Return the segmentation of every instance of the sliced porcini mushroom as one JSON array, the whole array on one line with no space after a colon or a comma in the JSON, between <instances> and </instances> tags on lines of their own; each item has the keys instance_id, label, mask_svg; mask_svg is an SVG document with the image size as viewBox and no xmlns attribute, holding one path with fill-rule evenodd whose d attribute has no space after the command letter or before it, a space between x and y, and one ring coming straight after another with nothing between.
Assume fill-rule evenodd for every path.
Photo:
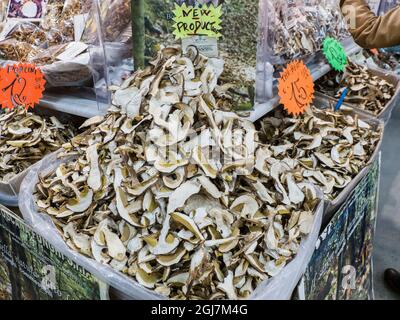
<instances>
[{"instance_id":1,"label":"sliced porcini mushroom","mask_svg":"<svg viewBox=\"0 0 400 320\"><path fill-rule=\"evenodd\" d=\"M142 182L136 184L128 188L127 189L128 193L134 196L139 196L143 194L144 193L155 184L156 184L159 178L159 175L155 175L146 179Z\"/></svg>"},{"instance_id":2,"label":"sliced porcini mushroom","mask_svg":"<svg viewBox=\"0 0 400 320\"><path fill-rule=\"evenodd\" d=\"M209 210L209 214L215 221L216 227L221 234L223 238L225 238L230 237L232 233L232 229L231 225L233 224L235 220L233 216L229 211L218 208L211 208L213 209Z\"/></svg>"},{"instance_id":3,"label":"sliced porcini mushroom","mask_svg":"<svg viewBox=\"0 0 400 320\"><path fill-rule=\"evenodd\" d=\"M140 284L147 288L153 289L155 286L161 279L160 275L156 273L149 274L147 273L143 270L139 268L138 269L136 273L136 279L139 283Z\"/></svg>"},{"instance_id":4,"label":"sliced porcini mushroom","mask_svg":"<svg viewBox=\"0 0 400 320\"><path fill-rule=\"evenodd\" d=\"M93 191L90 189L86 188L80 193L80 197L77 199L71 199L66 206L68 209L76 213L81 213L85 211L89 208L92 203L93 195Z\"/></svg>"},{"instance_id":5,"label":"sliced porcini mushroom","mask_svg":"<svg viewBox=\"0 0 400 320\"><path fill-rule=\"evenodd\" d=\"M85 121L80 127L80 129L88 128L89 127L94 126L103 122L104 118L104 116L95 116Z\"/></svg>"},{"instance_id":6,"label":"sliced porcini mushroom","mask_svg":"<svg viewBox=\"0 0 400 320\"><path fill-rule=\"evenodd\" d=\"M255 181L257 182L252 183L253 186L256 191L258 196L262 201L266 202L271 205L276 203L276 202L271 196L268 191L268 189L259 181Z\"/></svg>"},{"instance_id":7,"label":"sliced porcini mushroom","mask_svg":"<svg viewBox=\"0 0 400 320\"><path fill-rule=\"evenodd\" d=\"M29 127L24 127L17 124L13 125L11 125L7 127L8 132L13 135L15 136L19 136L28 134L32 132L32 129L28 128Z\"/></svg>"},{"instance_id":8,"label":"sliced porcini mushroom","mask_svg":"<svg viewBox=\"0 0 400 320\"><path fill-rule=\"evenodd\" d=\"M118 213L122 219L123 219L131 225L137 227L143 227L139 220L135 215L130 213L128 209L126 194L122 188L118 187L116 190L116 205L118 212Z\"/></svg>"},{"instance_id":9,"label":"sliced porcini mushroom","mask_svg":"<svg viewBox=\"0 0 400 320\"><path fill-rule=\"evenodd\" d=\"M67 218L75 214L74 212L65 208L61 208L58 212L59 213L55 216L59 219Z\"/></svg>"},{"instance_id":10,"label":"sliced porcini mushroom","mask_svg":"<svg viewBox=\"0 0 400 320\"><path fill-rule=\"evenodd\" d=\"M298 223L300 230L301 233L306 235L310 233L312 229L314 221L314 217L313 217L312 213L308 212L302 212L300 215Z\"/></svg>"},{"instance_id":11,"label":"sliced porcini mushroom","mask_svg":"<svg viewBox=\"0 0 400 320\"><path fill-rule=\"evenodd\" d=\"M346 127L343 131L342 135L347 139L348 143L353 144L353 140L354 141L352 133L355 129L356 128L350 127Z\"/></svg>"},{"instance_id":12,"label":"sliced porcini mushroom","mask_svg":"<svg viewBox=\"0 0 400 320\"><path fill-rule=\"evenodd\" d=\"M91 244L91 251L95 260L103 264L106 264L110 262L111 260L110 256L106 253L107 247L98 245L94 239L92 237Z\"/></svg>"},{"instance_id":13,"label":"sliced porcini mushroom","mask_svg":"<svg viewBox=\"0 0 400 320\"><path fill-rule=\"evenodd\" d=\"M112 258L118 261L123 261L126 257L126 248L120 239L118 235L114 233L107 228L104 228L102 231L104 235L106 246L107 244L108 253Z\"/></svg>"},{"instance_id":14,"label":"sliced porcini mushroom","mask_svg":"<svg viewBox=\"0 0 400 320\"><path fill-rule=\"evenodd\" d=\"M287 178L287 182L289 193L289 198L291 202L295 204L299 204L303 202L305 198L304 194L294 180L292 175L288 173Z\"/></svg>"},{"instance_id":15,"label":"sliced porcini mushroom","mask_svg":"<svg viewBox=\"0 0 400 320\"><path fill-rule=\"evenodd\" d=\"M315 153L315 156L326 166L330 168L331 168L335 167L335 163L329 158L324 154L320 153Z\"/></svg>"},{"instance_id":16,"label":"sliced porcini mushroom","mask_svg":"<svg viewBox=\"0 0 400 320\"><path fill-rule=\"evenodd\" d=\"M313 141L310 143L311 144L303 149L307 150L312 150L316 149L320 147L322 143L322 136L319 134L318 134L314 136Z\"/></svg>"},{"instance_id":17,"label":"sliced porcini mushroom","mask_svg":"<svg viewBox=\"0 0 400 320\"><path fill-rule=\"evenodd\" d=\"M87 180L88 185L94 192L99 191L102 187L101 175L99 165L98 152L97 154L98 145L96 144L91 146L87 148L87 154L88 160L90 164L90 171L89 176Z\"/></svg>"},{"instance_id":18,"label":"sliced porcini mushroom","mask_svg":"<svg viewBox=\"0 0 400 320\"><path fill-rule=\"evenodd\" d=\"M361 142L357 144L354 147L353 152L354 156L362 157L366 155L365 149L364 148Z\"/></svg>"},{"instance_id":19,"label":"sliced porcini mushroom","mask_svg":"<svg viewBox=\"0 0 400 320\"><path fill-rule=\"evenodd\" d=\"M277 249L278 245L278 240L275 235L275 233L274 226L271 224L265 236L264 240L268 249L275 250Z\"/></svg>"},{"instance_id":20,"label":"sliced porcini mushroom","mask_svg":"<svg viewBox=\"0 0 400 320\"><path fill-rule=\"evenodd\" d=\"M153 247L148 248L152 254L159 255L167 255L174 251L178 246L181 242L175 236L170 233L170 222L171 216L167 215L165 218L163 225L158 241L156 240Z\"/></svg>"},{"instance_id":21,"label":"sliced porcini mushroom","mask_svg":"<svg viewBox=\"0 0 400 320\"><path fill-rule=\"evenodd\" d=\"M186 284L189 277L189 273L187 272L183 273L179 273L175 275L170 277L166 282L167 284L172 285L180 285L182 286Z\"/></svg>"},{"instance_id":22,"label":"sliced porcini mushroom","mask_svg":"<svg viewBox=\"0 0 400 320\"><path fill-rule=\"evenodd\" d=\"M204 236L203 236L195 222L188 216L184 214L177 212L175 212L171 214L171 218L176 222L182 225L188 230L194 234L198 239L203 240L204 240Z\"/></svg>"},{"instance_id":23,"label":"sliced porcini mushroom","mask_svg":"<svg viewBox=\"0 0 400 320\"><path fill-rule=\"evenodd\" d=\"M217 287L220 291L221 290L227 295L228 299L232 300L236 300L238 299L235 287L234 288L233 280L234 276L232 271L229 271L228 274L224 280L223 283L219 283Z\"/></svg>"},{"instance_id":24,"label":"sliced porcini mushroom","mask_svg":"<svg viewBox=\"0 0 400 320\"><path fill-rule=\"evenodd\" d=\"M218 172L216 168L214 168L214 167L204 155L201 147L196 147L193 151L192 155L193 159L196 163L203 170L207 177L214 179L216 178Z\"/></svg>"},{"instance_id":25,"label":"sliced porcini mushroom","mask_svg":"<svg viewBox=\"0 0 400 320\"><path fill-rule=\"evenodd\" d=\"M156 169L160 172L165 173L171 173L175 171L180 167L181 167L185 166L188 162L188 160L186 159L178 159L180 158L177 153L170 151L167 159L162 159L164 158L160 157L155 161L154 165Z\"/></svg>"},{"instance_id":26,"label":"sliced porcini mushroom","mask_svg":"<svg viewBox=\"0 0 400 320\"><path fill-rule=\"evenodd\" d=\"M156 261L163 266L168 267L178 264L185 255L186 254L186 250L183 248L179 248L174 254L163 256L157 256Z\"/></svg>"},{"instance_id":27,"label":"sliced porcini mushroom","mask_svg":"<svg viewBox=\"0 0 400 320\"><path fill-rule=\"evenodd\" d=\"M276 146L271 146L271 150L273 151L275 157L285 153L289 150L293 148L293 144L288 144L284 145Z\"/></svg>"},{"instance_id":28,"label":"sliced porcini mushroom","mask_svg":"<svg viewBox=\"0 0 400 320\"><path fill-rule=\"evenodd\" d=\"M265 265L264 271L269 275L272 277L273 277L279 274L285 266L286 265L283 261L281 262L272 260L268 262Z\"/></svg>"},{"instance_id":29,"label":"sliced porcini mushroom","mask_svg":"<svg viewBox=\"0 0 400 320\"><path fill-rule=\"evenodd\" d=\"M164 176L163 177L163 182L168 188L173 189L177 189L183 182L185 178L185 169L182 167L178 168L170 175Z\"/></svg>"},{"instance_id":30,"label":"sliced porcini mushroom","mask_svg":"<svg viewBox=\"0 0 400 320\"><path fill-rule=\"evenodd\" d=\"M168 206L167 208L167 212L170 213L174 212L176 209L181 208L185 205L186 202L191 196L200 192L201 186L197 181L193 180L189 180L181 185L181 186L174 191L169 198Z\"/></svg>"},{"instance_id":31,"label":"sliced porcini mushroom","mask_svg":"<svg viewBox=\"0 0 400 320\"><path fill-rule=\"evenodd\" d=\"M242 196L241 196L234 200L235 201L231 204L230 209L235 212L240 214L243 217L253 218L254 216L258 211L259 210L259 206L257 202L253 197L246 195Z\"/></svg>"},{"instance_id":32,"label":"sliced porcini mushroom","mask_svg":"<svg viewBox=\"0 0 400 320\"><path fill-rule=\"evenodd\" d=\"M73 223L68 223L63 229L64 235L65 237L70 239L74 245L78 248L80 252L88 256L92 255L91 254L91 248L90 237L84 234L80 233L77 232Z\"/></svg>"},{"instance_id":33,"label":"sliced porcini mushroom","mask_svg":"<svg viewBox=\"0 0 400 320\"><path fill-rule=\"evenodd\" d=\"M147 190L142 201L139 200L134 202L138 204L137 211L133 208L137 208L135 206L131 208L130 209L129 211L133 213L135 213L140 210L140 203L143 210L148 212L152 212L158 208L159 206L156 201L155 202L154 196L151 190Z\"/></svg>"},{"instance_id":34,"label":"sliced porcini mushroom","mask_svg":"<svg viewBox=\"0 0 400 320\"><path fill-rule=\"evenodd\" d=\"M269 176L269 171L267 167L267 159L271 158L273 156L272 155L269 150L268 150L264 148L259 148L257 151L256 157L256 161L255 168L261 173L266 176Z\"/></svg>"},{"instance_id":35,"label":"sliced porcini mushroom","mask_svg":"<svg viewBox=\"0 0 400 320\"><path fill-rule=\"evenodd\" d=\"M213 198L217 199L221 198L223 194L222 193L212 182L210 179L204 176L200 176L199 175L198 180L205 191L210 194Z\"/></svg>"}]
</instances>

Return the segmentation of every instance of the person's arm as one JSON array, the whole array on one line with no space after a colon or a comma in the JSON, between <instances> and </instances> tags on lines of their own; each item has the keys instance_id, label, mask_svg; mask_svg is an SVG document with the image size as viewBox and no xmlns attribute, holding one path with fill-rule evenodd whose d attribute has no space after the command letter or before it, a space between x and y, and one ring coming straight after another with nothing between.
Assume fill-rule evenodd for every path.
<instances>
[{"instance_id":1,"label":"person's arm","mask_svg":"<svg viewBox=\"0 0 400 320\"><path fill-rule=\"evenodd\" d=\"M364 0L341 0L340 4L342 11L346 18L351 33L356 43L365 48L382 48L400 45L400 7L393 9L383 16L376 16L371 10Z\"/></svg>"}]
</instances>

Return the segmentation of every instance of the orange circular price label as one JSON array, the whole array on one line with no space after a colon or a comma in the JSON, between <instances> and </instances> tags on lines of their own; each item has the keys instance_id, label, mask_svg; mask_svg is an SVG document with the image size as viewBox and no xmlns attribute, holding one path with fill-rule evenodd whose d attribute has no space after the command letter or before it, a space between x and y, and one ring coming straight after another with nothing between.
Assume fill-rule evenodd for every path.
<instances>
[{"instance_id":1,"label":"orange circular price label","mask_svg":"<svg viewBox=\"0 0 400 320\"><path fill-rule=\"evenodd\" d=\"M301 61L296 60L288 64L288 65L281 74L279 81L278 87L280 99L280 103L284 106L288 113L297 116L303 113L312 102L314 98L314 82L310 72L306 65Z\"/></svg>"},{"instance_id":2,"label":"orange circular price label","mask_svg":"<svg viewBox=\"0 0 400 320\"><path fill-rule=\"evenodd\" d=\"M27 109L32 108L39 103L44 91L46 82L43 74L35 65L20 63L22 64L9 65L0 69L0 106L4 109L6 108L11 109L18 106L22 106Z\"/></svg>"}]
</instances>

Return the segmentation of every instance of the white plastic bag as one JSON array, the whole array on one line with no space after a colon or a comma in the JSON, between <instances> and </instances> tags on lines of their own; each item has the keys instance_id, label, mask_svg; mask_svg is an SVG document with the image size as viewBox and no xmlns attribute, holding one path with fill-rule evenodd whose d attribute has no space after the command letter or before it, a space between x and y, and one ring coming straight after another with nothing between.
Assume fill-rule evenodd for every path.
<instances>
[{"instance_id":1,"label":"white plastic bag","mask_svg":"<svg viewBox=\"0 0 400 320\"><path fill-rule=\"evenodd\" d=\"M91 273L100 280L108 284L123 295L135 300L162 300L166 298L140 285L133 279L113 269L107 265L103 265L72 250L67 246L59 233L50 218L38 212L34 200L33 195L38 179L38 174L45 174L51 172L63 161L57 159L56 154L52 154L33 166L25 178L21 187L19 205L21 213L26 222L40 235L48 241L60 252ZM304 272L315 249L315 245L318 238L321 226L324 205L322 200L316 210L314 224L310 235L303 240L300 246L297 256L275 277L267 280L258 287L250 298L252 300L285 300L290 299L297 284Z\"/></svg>"}]
</instances>

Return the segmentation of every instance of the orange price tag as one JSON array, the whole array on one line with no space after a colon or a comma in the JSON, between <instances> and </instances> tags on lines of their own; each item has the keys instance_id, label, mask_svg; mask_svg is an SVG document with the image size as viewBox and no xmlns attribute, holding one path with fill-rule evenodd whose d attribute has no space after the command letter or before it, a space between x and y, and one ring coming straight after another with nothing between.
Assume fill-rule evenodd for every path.
<instances>
[{"instance_id":1,"label":"orange price tag","mask_svg":"<svg viewBox=\"0 0 400 320\"><path fill-rule=\"evenodd\" d=\"M23 106L26 108L32 108L39 102L42 97L46 82L42 73L35 65L20 63L22 64L9 65L0 69L0 106L4 109L6 108L11 109L17 106Z\"/></svg>"},{"instance_id":2,"label":"orange price tag","mask_svg":"<svg viewBox=\"0 0 400 320\"><path fill-rule=\"evenodd\" d=\"M281 74L278 87L279 91L280 101L289 114L297 116L303 113L312 102L314 97L314 83L310 72L306 65L301 61L296 60L288 64L288 65Z\"/></svg>"}]
</instances>

